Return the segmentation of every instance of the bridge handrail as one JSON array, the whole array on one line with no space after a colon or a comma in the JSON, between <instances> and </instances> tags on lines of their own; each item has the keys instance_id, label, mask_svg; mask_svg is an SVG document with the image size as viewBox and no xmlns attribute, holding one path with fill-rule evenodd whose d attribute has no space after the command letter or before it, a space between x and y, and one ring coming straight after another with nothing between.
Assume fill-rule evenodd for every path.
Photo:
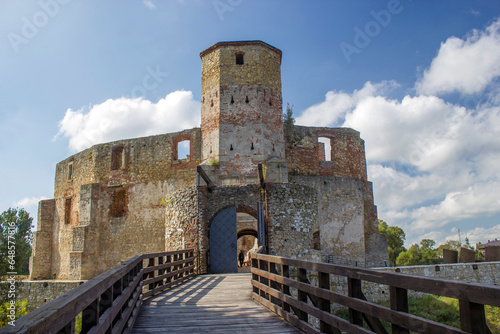
<instances>
[{"instance_id":1,"label":"bridge handrail","mask_svg":"<svg viewBox=\"0 0 500 334\"><path fill-rule=\"evenodd\" d=\"M82 312L82 329L81 334L92 333L130 333L140 308L143 299L178 284L194 275L194 248L176 251L139 255L91 279L67 293L35 310L15 321L15 326L8 325L0 329L0 334L9 333L20 333L38 334L63 333L71 334L75 333L75 319Z\"/></svg>"},{"instance_id":2,"label":"bridge handrail","mask_svg":"<svg viewBox=\"0 0 500 334\"><path fill-rule=\"evenodd\" d=\"M485 321L484 305L500 306L500 287L476 284L450 280L395 273L390 273L369 269L301 260L256 253L252 254L252 274L253 298L299 328L308 333L334 332L334 328L351 333L386 333L380 320L391 322L393 333L409 333L410 330L418 332L447 333L490 333ZM460 311L461 329L451 327L423 318L408 314L408 289L458 299ZM388 285L390 294L390 308L367 301L362 292L362 281ZM348 296L331 290L330 275L346 277L348 285ZM349 322L331 313L331 303L337 303L349 308ZM308 322L309 314L320 321L320 330ZM311 272L317 273L318 281L317 286L310 283L308 277ZM362 328L364 318L372 331ZM295 289L297 293L292 295L289 288ZM292 271L298 276L295 280L291 275Z\"/></svg>"}]
</instances>

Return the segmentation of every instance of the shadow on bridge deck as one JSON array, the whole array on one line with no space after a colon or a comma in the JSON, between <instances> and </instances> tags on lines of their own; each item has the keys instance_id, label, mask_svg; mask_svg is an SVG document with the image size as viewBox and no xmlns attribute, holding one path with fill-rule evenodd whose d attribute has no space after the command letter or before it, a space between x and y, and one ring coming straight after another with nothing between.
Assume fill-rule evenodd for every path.
<instances>
[{"instance_id":1,"label":"shadow on bridge deck","mask_svg":"<svg viewBox=\"0 0 500 334\"><path fill-rule=\"evenodd\" d=\"M251 299L251 274L224 274L222 275L208 275L198 276L172 289L144 301L134 327L133 334L160 333L302 333Z\"/></svg>"}]
</instances>

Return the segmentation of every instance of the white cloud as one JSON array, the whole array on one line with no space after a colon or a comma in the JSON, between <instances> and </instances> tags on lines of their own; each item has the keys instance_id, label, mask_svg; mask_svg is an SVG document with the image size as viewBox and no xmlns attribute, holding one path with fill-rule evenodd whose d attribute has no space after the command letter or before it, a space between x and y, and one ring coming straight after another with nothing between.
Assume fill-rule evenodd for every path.
<instances>
[{"instance_id":1,"label":"white cloud","mask_svg":"<svg viewBox=\"0 0 500 334\"><path fill-rule=\"evenodd\" d=\"M69 145L72 150L79 151L98 143L107 142L120 139L145 136L178 131L200 125L200 102L194 100L192 92L188 91L177 91L169 94L156 103L140 98L131 99L127 98L110 99L98 105L94 105L86 110L85 108L75 111L68 109L64 117L59 123L59 132L56 137L62 135L69 138Z\"/></svg>"},{"instance_id":2,"label":"white cloud","mask_svg":"<svg viewBox=\"0 0 500 334\"><path fill-rule=\"evenodd\" d=\"M476 17L480 16L481 13L478 11L471 8L470 11L471 14Z\"/></svg>"},{"instance_id":3,"label":"white cloud","mask_svg":"<svg viewBox=\"0 0 500 334\"><path fill-rule=\"evenodd\" d=\"M437 55L433 60L429 69L424 72L423 76L416 84L416 89L418 93L425 94L434 94L447 93L456 91L465 94L471 94L483 91L494 79L500 76L500 20L499 18L483 31L474 30L464 39L453 37L448 38L441 46Z\"/></svg>"},{"instance_id":4,"label":"white cloud","mask_svg":"<svg viewBox=\"0 0 500 334\"><path fill-rule=\"evenodd\" d=\"M368 81L360 91L356 90L351 94L340 92L331 91L326 94L325 101L310 107L301 113L296 119L298 125L313 126L335 126L339 120L343 119L346 113L352 110L357 103L367 97L381 94L396 87L397 83L393 81L385 81L381 83L373 84Z\"/></svg>"},{"instance_id":5,"label":"white cloud","mask_svg":"<svg viewBox=\"0 0 500 334\"><path fill-rule=\"evenodd\" d=\"M156 7L152 1L150 0L144 0L142 1L145 6L150 9L156 9Z\"/></svg>"},{"instance_id":6,"label":"white cloud","mask_svg":"<svg viewBox=\"0 0 500 334\"><path fill-rule=\"evenodd\" d=\"M43 196L41 197L27 197L22 199L18 201L13 203L13 205L14 207L25 208L31 207L36 205L37 206L39 201L46 199L48 199L47 197Z\"/></svg>"},{"instance_id":7,"label":"white cloud","mask_svg":"<svg viewBox=\"0 0 500 334\"><path fill-rule=\"evenodd\" d=\"M434 95L406 96L400 100L387 98L387 90L398 85L392 82L377 84L367 82L364 87L351 93L330 91L326 94L325 101L306 109L297 120L298 124L322 126L342 126L357 129L365 141L369 180L373 181L375 199L380 217L390 224L401 226L408 233L410 242L418 242L417 236L445 241L444 227L453 222L470 221L500 214L500 139L500 89L494 79L500 75L500 61L493 62L490 58L500 59L500 20L483 32L476 31L457 47L457 39L450 39L444 43L432 65L417 86L428 94L458 90L463 93L475 92L481 101L472 110ZM467 67L465 60L481 63L474 72L460 71L452 66L454 58L459 63L459 67ZM476 82L477 76L482 78L481 83Z\"/></svg>"},{"instance_id":8,"label":"white cloud","mask_svg":"<svg viewBox=\"0 0 500 334\"><path fill-rule=\"evenodd\" d=\"M420 207L412 212L410 216L413 220L412 228L417 229L434 228L443 226L454 220L459 220L476 217L493 215L500 212L500 182L489 182L491 183L475 184L461 191L453 192L448 193L443 201L434 205Z\"/></svg>"},{"instance_id":9,"label":"white cloud","mask_svg":"<svg viewBox=\"0 0 500 334\"><path fill-rule=\"evenodd\" d=\"M463 238L467 237L472 245L479 242L486 243L490 240L494 240L495 238L500 236L500 224L497 225L490 228L477 227L473 229L465 231L462 231ZM449 235L445 240L457 240L458 236L456 232L452 235Z\"/></svg>"}]
</instances>

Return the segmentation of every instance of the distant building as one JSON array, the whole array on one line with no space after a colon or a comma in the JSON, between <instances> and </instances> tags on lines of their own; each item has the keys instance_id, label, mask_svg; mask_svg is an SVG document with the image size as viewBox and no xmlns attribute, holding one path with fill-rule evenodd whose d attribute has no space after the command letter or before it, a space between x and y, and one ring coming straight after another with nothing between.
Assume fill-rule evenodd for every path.
<instances>
[{"instance_id":1,"label":"distant building","mask_svg":"<svg viewBox=\"0 0 500 334\"><path fill-rule=\"evenodd\" d=\"M500 240L496 240L498 239L496 237L495 239L491 241L489 239L487 243L480 246L478 248L484 256L486 251L486 248L491 247L500 247Z\"/></svg>"},{"instance_id":2,"label":"distant building","mask_svg":"<svg viewBox=\"0 0 500 334\"><path fill-rule=\"evenodd\" d=\"M283 124L281 81L281 51L261 41L219 42L200 53L202 64L201 127L171 133L99 144L76 154L56 165L54 199L40 201L30 269L31 278L88 279L138 254L194 247L197 259L199 273L235 271L238 251L251 249L258 237L270 254L369 266L384 265L388 260L386 238L378 233L377 214L373 199L372 185L367 179L364 143L357 131L347 128L308 127ZM186 157L180 154L183 143L189 152ZM260 229L255 218L259 216L263 218Z\"/></svg>"}]
</instances>

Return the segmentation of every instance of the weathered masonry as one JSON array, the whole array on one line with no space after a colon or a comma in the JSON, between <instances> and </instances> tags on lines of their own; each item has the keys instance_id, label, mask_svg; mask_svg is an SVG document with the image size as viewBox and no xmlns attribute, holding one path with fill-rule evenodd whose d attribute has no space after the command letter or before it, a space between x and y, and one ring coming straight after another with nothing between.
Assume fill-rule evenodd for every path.
<instances>
[{"instance_id":1,"label":"weathered masonry","mask_svg":"<svg viewBox=\"0 0 500 334\"><path fill-rule=\"evenodd\" d=\"M218 42L201 53L202 66L201 127L179 132L100 144L76 154L59 163L56 168L54 199L41 201L30 268L31 278L88 279L138 254L194 248L200 273L236 270L237 254L242 250L246 252L264 239L269 254L305 259L341 259L346 257L362 266L382 265L387 259L386 239L378 233L376 208L373 203L372 186L367 180L364 144L357 131L346 128L325 128L282 125L281 51L261 41ZM258 231L257 218L263 217L262 229Z\"/></svg>"}]
</instances>

